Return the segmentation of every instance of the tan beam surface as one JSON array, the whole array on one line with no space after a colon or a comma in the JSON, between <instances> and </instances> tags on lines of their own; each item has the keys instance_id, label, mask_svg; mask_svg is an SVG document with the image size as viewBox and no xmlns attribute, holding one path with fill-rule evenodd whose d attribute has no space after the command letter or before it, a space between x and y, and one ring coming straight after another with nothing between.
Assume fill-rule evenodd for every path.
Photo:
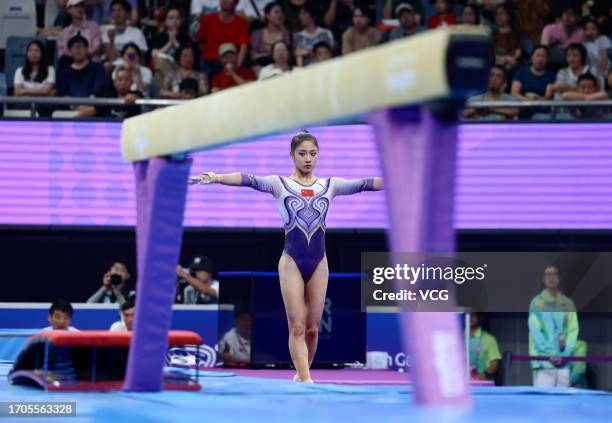
<instances>
[{"instance_id":1,"label":"tan beam surface","mask_svg":"<svg viewBox=\"0 0 612 423\"><path fill-rule=\"evenodd\" d=\"M488 36L488 32L480 29L454 28L430 31L308 67L274 78L229 89L176 106L157 110L125 120L122 131L122 150L125 161L138 161L153 157L199 150L277 132L361 114L377 108L413 104L450 95L446 72L446 58L449 41L454 33Z\"/></svg>"}]
</instances>

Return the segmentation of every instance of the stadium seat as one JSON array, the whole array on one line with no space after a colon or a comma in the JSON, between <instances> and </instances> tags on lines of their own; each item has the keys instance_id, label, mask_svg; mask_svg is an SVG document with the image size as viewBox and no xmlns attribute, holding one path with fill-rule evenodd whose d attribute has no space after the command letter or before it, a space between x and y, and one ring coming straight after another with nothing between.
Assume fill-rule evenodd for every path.
<instances>
[{"instance_id":1,"label":"stadium seat","mask_svg":"<svg viewBox=\"0 0 612 423\"><path fill-rule=\"evenodd\" d=\"M26 53L26 47L32 40L37 39L44 43L46 42L43 38L33 37L10 36L6 41L5 62L5 72L7 85L9 88L13 88L14 76L17 69L24 64Z\"/></svg>"},{"instance_id":2,"label":"stadium seat","mask_svg":"<svg viewBox=\"0 0 612 423\"><path fill-rule=\"evenodd\" d=\"M6 96L7 94L7 85L5 75L4 73L0 73L0 96Z\"/></svg>"},{"instance_id":3,"label":"stadium seat","mask_svg":"<svg viewBox=\"0 0 612 423\"><path fill-rule=\"evenodd\" d=\"M6 109L4 111L4 117L7 118L20 118L27 119L32 117L31 112L30 110L7 109ZM40 116L38 115L40 114L36 113L36 117Z\"/></svg>"},{"instance_id":4,"label":"stadium seat","mask_svg":"<svg viewBox=\"0 0 612 423\"><path fill-rule=\"evenodd\" d=\"M0 49L5 49L7 45L7 41L10 36L24 36L31 37L36 35L36 8L34 0L2 0L0 3Z\"/></svg>"}]
</instances>

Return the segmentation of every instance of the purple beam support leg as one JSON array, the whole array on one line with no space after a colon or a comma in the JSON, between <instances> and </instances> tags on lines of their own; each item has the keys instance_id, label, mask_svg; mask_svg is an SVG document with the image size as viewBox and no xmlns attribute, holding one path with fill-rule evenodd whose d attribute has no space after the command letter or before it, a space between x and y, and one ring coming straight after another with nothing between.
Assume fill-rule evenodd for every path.
<instances>
[{"instance_id":1,"label":"purple beam support leg","mask_svg":"<svg viewBox=\"0 0 612 423\"><path fill-rule=\"evenodd\" d=\"M147 162L139 162L134 165L136 184L137 206L137 245L138 275L135 317L124 386L125 391L160 391L163 386L163 369L168 343L168 332L171 326L172 308L175 291L176 266L178 262L183 230L182 226L186 199L187 181L191 164L191 160L175 161L165 158L154 158Z\"/></svg>"},{"instance_id":2,"label":"purple beam support leg","mask_svg":"<svg viewBox=\"0 0 612 423\"><path fill-rule=\"evenodd\" d=\"M432 115L428 109L414 107L375 111L368 115L369 122L373 125L377 140L383 173L390 225L388 236L392 252L453 252L455 248L453 224L454 182L456 158L457 124L456 119L445 122ZM405 349L410 352L412 365L411 370L415 386L415 395L418 405L470 405L471 401L459 321L455 313L425 312L403 312L401 320L402 336Z\"/></svg>"}]
</instances>

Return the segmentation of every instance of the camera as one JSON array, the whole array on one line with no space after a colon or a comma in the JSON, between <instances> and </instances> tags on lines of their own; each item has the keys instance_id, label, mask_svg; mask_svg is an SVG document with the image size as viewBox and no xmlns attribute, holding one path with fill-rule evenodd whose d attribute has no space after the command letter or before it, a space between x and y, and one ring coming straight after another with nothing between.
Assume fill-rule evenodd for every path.
<instances>
[{"instance_id":1,"label":"camera","mask_svg":"<svg viewBox=\"0 0 612 423\"><path fill-rule=\"evenodd\" d=\"M121 275L115 274L114 274L110 276L110 283L112 286L116 286L120 285L123 281Z\"/></svg>"}]
</instances>

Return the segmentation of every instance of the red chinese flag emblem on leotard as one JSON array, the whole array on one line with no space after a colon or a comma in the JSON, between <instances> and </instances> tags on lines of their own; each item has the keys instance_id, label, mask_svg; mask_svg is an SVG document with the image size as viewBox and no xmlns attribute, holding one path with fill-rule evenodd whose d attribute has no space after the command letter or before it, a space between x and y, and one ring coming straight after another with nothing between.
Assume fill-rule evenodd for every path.
<instances>
[{"instance_id":1,"label":"red chinese flag emblem on leotard","mask_svg":"<svg viewBox=\"0 0 612 423\"><path fill-rule=\"evenodd\" d=\"M314 195L314 190L312 189L301 189L301 195L305 197L313 197Z\"/></svg>"}]
</instances>

